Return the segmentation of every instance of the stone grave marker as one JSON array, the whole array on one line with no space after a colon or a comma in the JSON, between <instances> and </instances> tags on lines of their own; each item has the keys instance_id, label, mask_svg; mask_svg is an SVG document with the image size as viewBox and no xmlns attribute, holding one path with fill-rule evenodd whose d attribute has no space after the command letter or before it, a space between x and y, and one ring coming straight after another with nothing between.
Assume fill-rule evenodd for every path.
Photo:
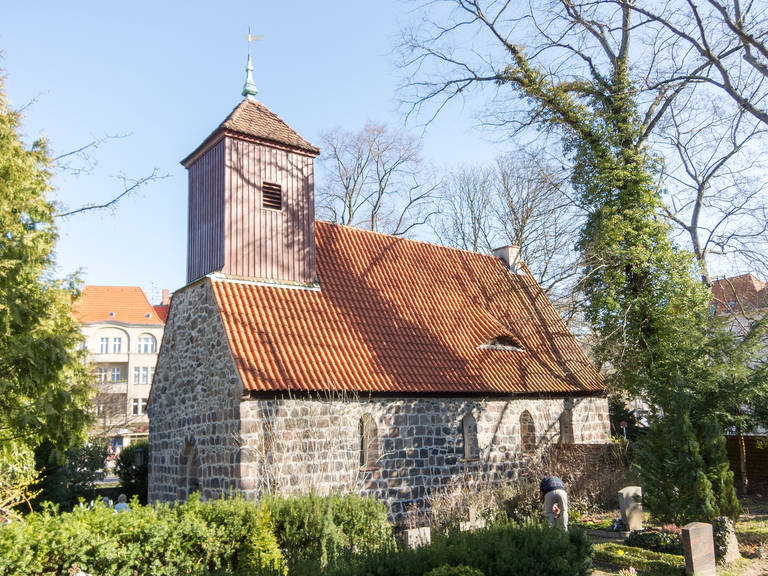
<instances>
[{"instance_id":1,"label":"stone grave marker","mask_svg":"<svg viewBox=\"0 0 768 576\"><path fill-rule=\"evenodd\" d=\"M682 527L682 540L685 562L685 572L687 576L716 576L716 567L712 524L693 522Z\"/></svg>"},{"instance_id":2,"label":"stone grave marker","mask_svg":"<svg viewBox=\"0 0 768 576\"><path fill-rule=\"evenodd\" d=\"M643 530L642 520L643 522L642 495L642 488L639 486L627 486L618 492L618 496L621 516L626 531Z\"/></svg>"},{"instance_id":3,"label":"stone grave marker","mask_svg":"<svg viewBox=\"0 0 768 576\"><path fill-rule=\"evenodd\" d=\"M403 542L406 548L413 549L423 546L429 545L431 542L431 531L429 526L414 528L405 530L402 534Z\"/></svg>"},{"instance_id":4,"label":"stone grave marker","mask_svg":"<svg viewBox=\"0 0 768 576\"><path fill-rule=\"evenodd\" d=\"M461 531L473 531L479 529L484 529L486 525L485 519L481 518L477 518L476 511L474 508L469 508L469 520L460 522L459 527Z\"/></svg>"}]
</instances>

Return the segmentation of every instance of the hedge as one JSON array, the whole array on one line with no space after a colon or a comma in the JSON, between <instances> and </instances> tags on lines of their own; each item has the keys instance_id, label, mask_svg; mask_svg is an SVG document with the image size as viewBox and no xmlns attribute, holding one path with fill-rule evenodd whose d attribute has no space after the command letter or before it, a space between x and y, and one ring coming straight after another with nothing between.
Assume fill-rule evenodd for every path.
<instances>
[{"instance_id":1,"label":"hedge","mask_svg":"<svg viewBox=\"0 0 768 576\"><path fill-rule=\"evenodd\" d=\"M591 547L588 538L582 530L574 529L567 532L540 524L529 523L522 525L509 524L496 526L475 532L453 532L447 535L435 534L431 544L414 550L385 550L363 556L347 558L340 562L330 565L326 571L326 576L421 576L433 570L448 566L471 568L484 574L499 576L586 576L591 570Z\"/></svg>"},{"instance_id":2,"label":"hedge","mask_svg":"<svg viewBox=\"0 0 768 576\"><path fill-rule=\"evenodd\" d=\"M116 513L98 501L93 508L78 506L72 512L60 513L54 505L47 505L42 512L30 514L22 521L0 527L0 575L66 575L74 564L85 572L101 576L133 576L134 572L156 576L197 575L267 575L284 574L290 564L309 573L319 573L321 565L342 555L371 551L391 546L394 542L383 504L356 496L269 498L258 504L238 498L202 502L194 495L186 504L143 506L134 498L129 512ZM284 559L283 548L289 552Z\"/></svg>"},{"instance_id":3,"label":"hedge","mask_svg":"<svg viewBox=\"0 0 768 576\"><path fill-rule=\"evenodd\" d=\"M640 548L631 547L609 542L595 545L595 560L615 565L621 567L633 567L637 570L646 571L659 576L683 576L685 572L685 566L684 557L677 555L651 551Z\"/></svg>"}]
</instances>

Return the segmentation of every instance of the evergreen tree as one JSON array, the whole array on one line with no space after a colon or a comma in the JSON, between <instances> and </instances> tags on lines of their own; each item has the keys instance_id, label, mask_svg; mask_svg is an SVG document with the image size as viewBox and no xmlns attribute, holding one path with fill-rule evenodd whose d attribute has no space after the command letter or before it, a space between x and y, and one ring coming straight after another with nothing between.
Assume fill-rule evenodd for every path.
<instances>
[{"instance_id":1,"label":"evergreen tree","mask_svg":"<svg viewBox=\"0 0 768 576\"><path fill-rule=\"evenodd\" d=\"M51 442L57 455L82 440L88 420L88 408L91 391L82 357L77 348L81 338L79 328L71 316L71 301L75 294L74 280L58 281L53 278L54 246L57 239L57 230L54 220L55 206L48 198L50 190L49 158L44 141L38 141L26 148L17 134L19 114L10 109L0 81L0 240L0 461L21 450L29 456L34 448L46 440Z\"/></svg>"},{"instance_id":2,"label":"evergreen tree","mask_svg":"<svg viewBox=\"0 0 768 576\"><path fill-rule=\"evenodd\" d=\"M737 518L740 512L740 506L734 486L734 475L731 471L726 449L725 437L721 428L716 419L709 419L701 426L700 439L701 453L705 464L707 477L711 485L715 501L715 506L719 515L727 516L733 520Z\"/></svg>"}]
</instances>

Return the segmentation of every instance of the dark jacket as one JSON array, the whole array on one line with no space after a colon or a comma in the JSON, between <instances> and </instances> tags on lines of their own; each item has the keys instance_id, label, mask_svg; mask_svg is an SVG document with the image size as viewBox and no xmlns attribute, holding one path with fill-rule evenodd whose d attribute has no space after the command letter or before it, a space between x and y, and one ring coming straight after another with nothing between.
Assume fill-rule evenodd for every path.
<instances>
[{"instance_id":1,"label":"dark jacket","mask_svg":"<svg viewBox=\"0 0 768 576\"><path fill-rule=\"evenodd\" d=\"M565 485L559 477L555 476L548 476L543 478L540 484L540 491L542 495L544 495L552 491L560 489L561 490L565 490Z\"/></svg>"}]
</instances>

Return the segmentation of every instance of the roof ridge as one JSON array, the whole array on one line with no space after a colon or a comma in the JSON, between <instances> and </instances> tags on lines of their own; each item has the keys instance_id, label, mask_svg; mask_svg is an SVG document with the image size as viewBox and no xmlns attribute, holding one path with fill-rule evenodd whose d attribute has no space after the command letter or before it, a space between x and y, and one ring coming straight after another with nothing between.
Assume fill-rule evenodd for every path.
<instances>
[{"instance_id":1,"label":"roof ridge","mask_svg":"<svg viewBox=\"0 0 768 576\"><path fill-rule=\"evenodd\" d=\"M492 254L483 253L435 242L402 236L395 235L345 224L316 219L316 224L328 225L374 235L420 244L436 247L443 249L460 252L474 256L479 256L489 258L493 260L498 260L500 259Z\"/></svg>"}]
</instances>

